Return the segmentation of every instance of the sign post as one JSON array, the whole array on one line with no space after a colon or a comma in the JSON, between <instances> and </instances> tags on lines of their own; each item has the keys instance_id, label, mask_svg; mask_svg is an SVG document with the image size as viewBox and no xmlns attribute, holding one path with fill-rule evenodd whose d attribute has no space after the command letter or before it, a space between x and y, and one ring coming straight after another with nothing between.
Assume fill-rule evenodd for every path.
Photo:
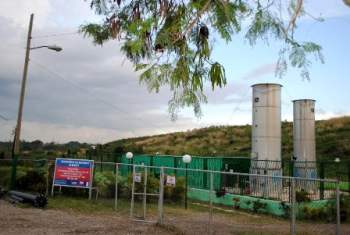
<instances>
[{"instance_id":1,"label":"sign post","mask_svg":"<svg viewBox=\"0 0 350 235\"><path fill-rule=\"evenodd\" d=\"M78 159L71 159L57 158L55 163L55 167L51 193L52 197L54 194L54 187L57 186L62 187L85 188L89 189L89 199L91 199L92 193L93 170L94 166L94 160Z\"/></svg>"}]
</instances>

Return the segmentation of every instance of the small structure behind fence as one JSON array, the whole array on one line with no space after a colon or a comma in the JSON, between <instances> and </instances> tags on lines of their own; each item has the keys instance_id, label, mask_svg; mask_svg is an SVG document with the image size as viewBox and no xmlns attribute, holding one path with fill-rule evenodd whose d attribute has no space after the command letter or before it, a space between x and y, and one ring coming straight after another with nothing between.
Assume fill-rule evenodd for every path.
<instances>
[{"instance_id":1,"label":"small structure behind fence","mask_svg":"<svg viewBox=\"0 0 350 235\"><path fill-rule=\"evenodd\" d=\"M275 175L268 175L241 173L229 171L194 169L190 167L205 167L200 159L196 161L188 168L184 168L182 162L178 161L176 166L164 166L148 165L146 158L136 164L129 163L95 162L95 170L104 169L105 173L115 178L111 185L107 185L107 190L112 190L112 194L108 197L113 197L115 209L119 209L121 203L125 203L125 199L130 200L130 216L135 219L149 221L157 221L161 223L168 223L173 214L169 213L169 191L168 178L175 177L176 183L180 185L187 182L189 187L187 192L179 191L177 195L181 200L178 206L182 207L184 192L193 203L200 202L208 207L207 228L209 232L214 231L217 222L213 208L219 206L238 209L251 210L255 212L261 212L289 218L291 222L291 232L296 231L296 222L300 219L307 218L310 210L330 213L331 219L334 223L334 227L339 232L340 218L340 185L338 181L321 179L312 179L293 177L286 177ZM29 161L19 160L19 177L23 176L25 171L35 171L43 173L47 180L43 190L48 189L52 180L54 162L46 161ZM11 167L11 160L0 160L0 179L8 178ZM316 185L317 190L313 193L305 192L301 185ZM158 215L147 214L146 210L149 205L157 206ZM272 190L275 185L282 186L282 190L277 192ZM256 184L255 186L260 188L252 190L254 180L265 184ZM169 158L164 161L171 165L173 159ZM217 162L217 166L205 166L219 169L221 165ZM122 187L130 191L118 193ZM95 183L93 187L101 187ZM3 186L5 181L0 181Z\"/></svg>"}]
</instances>

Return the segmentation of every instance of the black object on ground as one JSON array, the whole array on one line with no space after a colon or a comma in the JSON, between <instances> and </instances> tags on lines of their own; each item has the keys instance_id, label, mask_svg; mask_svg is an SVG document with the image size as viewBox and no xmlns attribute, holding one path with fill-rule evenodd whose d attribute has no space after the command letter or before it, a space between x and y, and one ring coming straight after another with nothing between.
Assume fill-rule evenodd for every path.
<instances>
[{"instance_id":1,"label":"black object on ground","mask_svg":"<svg viewBox=\"0 0 350 235\"><path fill-rule=\"evenodd\" d=\"M6 194L6 190L5 192L0 186L0 198L1 198Z\"/></svg>"},{"instance_id":2,"label":"black object on ground","mask_svg":"<svg viewBox=\"0 0 350 235\"><path fill-rule=\"evenodd\" d=\"M16 202L24 203L28 203L36 207L42 208L46 206L48 201L47 197L45 195L41 194L34 195L29 193L25 193L17 191L9 191L8 194L13 201Z\"/></svg>"}]
</instances>

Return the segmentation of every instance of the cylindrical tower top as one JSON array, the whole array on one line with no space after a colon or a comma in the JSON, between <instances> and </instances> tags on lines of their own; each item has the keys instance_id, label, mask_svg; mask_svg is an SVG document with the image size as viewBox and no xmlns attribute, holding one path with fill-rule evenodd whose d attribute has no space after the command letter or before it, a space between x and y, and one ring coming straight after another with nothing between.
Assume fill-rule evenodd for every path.
<instances>
[{"instance_id":1,"label":"cylindrical tower top","mask_svg":"<svg viewBox=\"0 0 350 235\"><path fill-rule=\"evenodd\" d=\"M264 86L275 86L284 87L280 84L276 83L256 83L258 84L254 84L250 87Z\"/></svg>"},{"instance_id":2,"label":"cylindrical tower top","mask_svg":"<svg viewBox=\"0 0 350 235\"><path fill-rule=\"evenodd\" d=\"M303 103L312 102L316 102L316 100L312 99L297 99L292 101L293 103L296 102L305 102Z\"/></svg>"},{"instance_id":3,"label":"cylindrical tower top","mask_svg":"<svg viewBox=\"0 0 350 235\"><path fill-rule=\"evenodd\" d=\"M253 91L252 104L253 108L252 119L253 117L252 126L252 155L258 160L262 160L281 161L281 86L280 84L270 83L261 83L259 84L252 85Z\"/></svg>"},{"instance_id":4,"label":"cylindrical tower top","mask_svg":"<svg viewBox=\"0 0 350 235\"><path fill-rule=\"evenodd\" d=\"M294 152L293 154L297 161L303 161L312 162L316 161L315 146L315 100L311 99L300 99L293 101L293 144Z\"/></svg>"}]
</instances>

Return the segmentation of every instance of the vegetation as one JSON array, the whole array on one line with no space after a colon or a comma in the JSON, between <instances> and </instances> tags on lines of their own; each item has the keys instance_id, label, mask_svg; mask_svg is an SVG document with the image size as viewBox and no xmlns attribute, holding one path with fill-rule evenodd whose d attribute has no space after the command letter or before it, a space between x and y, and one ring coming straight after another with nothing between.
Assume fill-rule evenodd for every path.
<instances>
[{"instance_id":1,"label":"vegetation","mask_svg":"<svg viewBox=\"0 0 350 235\"><path fill-rule=\"evenodd\" d=\"M301 191L296 191L296 202L307 202L311 201L309 197L309 196L308 192L302 189Z\"/></svg>"},{"instance_id":2,"label":"vegetation","mask_svg":"<svg viewBox=\"0 0 350 235\"><path fill-rule=\"evenodd\" d=\"M160 88L164 86L170 87L173 96L169 102L169 111L174 119L180 108L192 105L195 115L201 115L201 103L206 102L205 86L208 82L213 89L226 85L225 70L219 61L214 61L211 55L214 42L219 41L229 43L235 34L241 33L252 46L259 40L267 43L271 40L282 42L278 57L276 74L282 76L286 71L289 64L299 70L302 77L309 79L308 68L311 64L310 56L314 56L323 62L320 46L312 42L299 42L294 36L298 18L304 14L308 14L304 8L304 0L278 1L259 1L237 0L232 1L218 0L202 0L184 1L162 0L135 1L123 0L90 0L91 8L99 15L103 16L104 20L99 23L89 23L81 27L81 32L92 38L95 44L101 45L110 40L119 40L121 44L121 50L124 54L134 65L136 71L140 71L140 82L145 84L151 92L159 92Z\"/></svg>"},{"instance_id":3,"label":"vegetation","mask_svg":"<svg viewBox=\"0 0 350 235\"><path fill-rule=\"evenodd\" d=\"M302 219L316 221L325 220L329 222L335 222L336 216L336 201L334 200L329 200L326 205L321 207L312 207L306 204L300 208L302 210L300 211L299 212L299 217ZM340 201L340 217L342 222L344 222L349 221L350 211L350 196L348 195L341 194Z\"/></svg>"},{"instance_id":4,"label":"vegetation","mask_svg":"<svg viewBox=\"0 0 350 235\"><path fill-rule=\"evenodd\" d=\"M39 158L53 158L62 156L92 158L105 161L115 161L120 156L126 152L130 151L136 154L157 154L182 155L186 153L201 156L236 156L249 157L251 148L251 125L243 125L241 126L214 126L186 131L152 136L148 136L117 140L103 145L97 145L95 150L92 149L90 144L75 142L70 142L66 144L59 144L51 143L39 145L43 147L36 148L38 141L29 142L25 142L26 150L22 157ZM318 160L328 160L333 161L337 156L342 160L348 159L350 155L350 117L341 117L327 120L316 121L316 148ZM290 159L293 149L292 133L293 127L291 122L282 122L282 153L284 159ZM0 142L0 157L6 158L10 158L10 149L11 143L7 142ZM340 167L348 167L342 163ZM330 170L336 172L336 168Z\"/></svg>"},{"instance_id":5,"label":"vegetation","mask_svg":"<svg viewBox=\"0 0 350 235\"><path fill-rule=\"evenodd\" d=\"M115 191L115 174L109 170L104 172L96 172L94 180L95 186L99 187L100 196L107 198L113 198ZM183 177L177 177L175 186L171 186L167 185L164 186L164 199L169 202L178 202L184 200L185 188L185 181ZM131 193L132 177L130 173L127 177L121 176L118 177L118 197L127 199L131 197ZM152 173L147 176L147 193L151 193L153 194L158 193L159 189L159 179ZM141 182L135 184L135 192L143 192L144 188L144 178L143 176ZM143 197L140 195L135 195L136 199L140 199Z\"/></svg>"},{"instance_id":6,"label":"vegetation","mask_svg":"<svg viewBox=\"0 0 350 235\"><path fill-rule=\"evenodd\" d=\"M162 154L181 155L187 153L200 156L238 156L249 157L251 148L251 125L244 125L242 126L215 126L187 131L160 135L142 137L118 140L104 145L105 151L112 152L117 148L123 152L131 151L135 153ZM350 156L350 117L341 117L327 120L316 121L316 144L317 158L320 160L329 160L333 161L335 157L345 160ZM293 127L291 122L282 122L282 151L284 159L290 159L293 149L293 143L292 138Z\"/></svg>"}]
</instances>

